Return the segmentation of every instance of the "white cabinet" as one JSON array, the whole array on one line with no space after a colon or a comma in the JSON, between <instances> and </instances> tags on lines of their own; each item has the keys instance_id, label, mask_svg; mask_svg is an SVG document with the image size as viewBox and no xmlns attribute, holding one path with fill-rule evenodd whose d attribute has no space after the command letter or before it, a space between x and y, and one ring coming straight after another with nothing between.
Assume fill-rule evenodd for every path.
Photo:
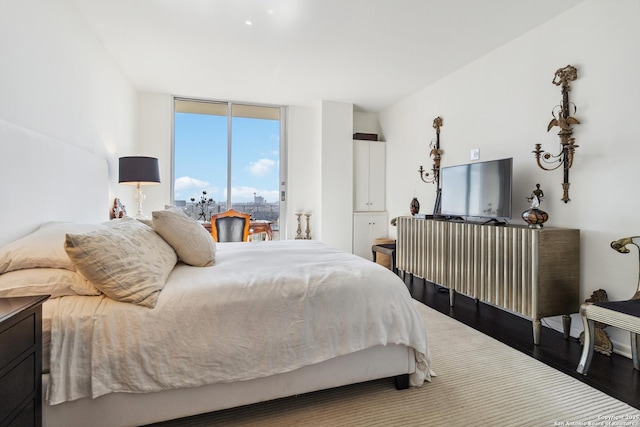
<instances>
[{"instance_id":1,"label":"white cabinet","mask_svg":"<svg viewBox=\"0 0 640 427\"><path fill-rule=\"evenodd\" d=\"M376 213L353 213L353 253L367 259L372 260L372 255L371 248L377 238L383 238L387 237L388 230L387 221L387 212L378 212Z\"/></svg>"},{"instance_id":2,"label":"white cabinet","mask_svg":"<svg viewBox=\"0 0 640 427\"><path fill-rule=\"evenodd\" d=\"M354 140L354 211L358 212L363 211L385 211L385 173L386 167L385 163L386 151L385 142L378 141Z\"/></svg>"}]
</instances>

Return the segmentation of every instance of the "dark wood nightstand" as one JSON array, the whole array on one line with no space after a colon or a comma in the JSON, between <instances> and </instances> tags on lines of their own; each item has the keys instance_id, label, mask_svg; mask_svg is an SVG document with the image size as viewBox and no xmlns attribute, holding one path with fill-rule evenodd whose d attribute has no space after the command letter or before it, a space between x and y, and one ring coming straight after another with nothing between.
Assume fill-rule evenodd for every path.
<instances>
[{"instance_id":1,"label":"dark wood nightstand","mask_svg":"<svg viewBox=\"0 0 640 427\"><path fill-rule=\"evenodd\" d=\"M0 426L20 427L25 426L42 426L42 418L41 403L42 399L42 383L41 379L42 369L42 303L47 300L50 296L0 298Z\"/></svg>"}]
</instances>

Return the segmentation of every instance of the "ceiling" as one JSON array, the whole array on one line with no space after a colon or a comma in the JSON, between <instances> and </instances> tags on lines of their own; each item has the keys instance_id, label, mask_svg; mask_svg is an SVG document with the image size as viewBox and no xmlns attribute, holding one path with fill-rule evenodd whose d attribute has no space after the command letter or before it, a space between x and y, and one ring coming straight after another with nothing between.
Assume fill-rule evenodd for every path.
<instances>
[{"instance_id":1,"label":"ceiling","mask_svg":"<svg viewBox=\"0 0 640 427\"><path fill-rule=\"evenodd\" d=\"M584 0L179 0L69 0L76 6L137 90L201 98L279 105L306 105L322 100L352 103L361 111L380 111L519 36Z\"/></svg>"}]
</instances>

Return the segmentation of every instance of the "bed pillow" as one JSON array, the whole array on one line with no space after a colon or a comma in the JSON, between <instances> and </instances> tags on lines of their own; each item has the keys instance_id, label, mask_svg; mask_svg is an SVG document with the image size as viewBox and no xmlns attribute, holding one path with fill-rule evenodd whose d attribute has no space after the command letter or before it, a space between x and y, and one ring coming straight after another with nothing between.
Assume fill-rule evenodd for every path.
<instances>
[{"instance_id":1,"label":"bed pillow","mask_svg":"<svg viewBox=\"0 0 640 427\"><path fill-rule=\"evenodd\" d=\"M180 208L169 208L168 210L152 212L153 224L153 229L174 249L181 261L190 265L200 267L211 266L215 264L215 256L216 248L214 240L207 230L199 223L195 220L189 217Z\"/></svg>"},{"instance_id":2,"label":"bed pillow","mask_svg":"<svg viewBox=\"0 0 640 427\"><path fill-rule=\"evenodd\" d=\"M154 307L159 294L165 285L168 276L177 262L177 257L173 248L148 226L136 220L127 217L109 222L107 229L78 234L67 234L64 247L69 257L74 263L78 271L99 290L112 299L124 302L128 302L148 307Z\"/></svg>"},{"instance_id":3,"label":"bed pillow","mask_svg":"<svg viewBox=\"0 0 640 427\"><path fill-rule=\"evenodd\" d=\"M6 245L0 249L0 274L15 270L33 268L60 268L75 271L75 267L64 250L65 233L77 233L106 228L100 224L89 224L62 222L50 222L42 225L34 232L20 239Z\"/></svg>"},{"instance_id":4,"label":"bed pillow","mask_svg":"<svg viewBox=\"0 0 640 427\"><path fill-rule=\"evenodd\" d=\"M47 268L34 268L11 271L0 275L0 297L34 296L39 295L50 295L51 298L56 298L62 296L85 295L91 296L100 294L100 292L82 276L76 272L65 269Z\"/></svg>"}]
</instances>

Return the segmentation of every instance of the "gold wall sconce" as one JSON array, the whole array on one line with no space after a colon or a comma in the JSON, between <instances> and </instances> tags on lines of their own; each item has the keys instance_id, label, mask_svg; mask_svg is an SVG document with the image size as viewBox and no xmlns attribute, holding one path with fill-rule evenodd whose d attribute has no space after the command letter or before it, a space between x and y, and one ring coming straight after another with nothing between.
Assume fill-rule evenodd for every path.
<instances>
[{"instance_id":1,"label":"gold wall sconce","mask_svg":"<svg viewBox=\"0 0 640 427\"><path fill-rule=\"evenodd\" d=\"M570 82L577 80L577 71L575 67L568 65L566 67L558 69L555 73L552 83L557 86L561 86L562 100L562 104L554 107L552 111L553 118L548 125L547 132L556 126L560 128L559 134L561 146L561 151L555 155L541 149L541 144L535 144L534 154L538 165L541 169L549 171L557 169L561 166L563 167L563 196L561 200L566 203L570 201L569 194L569 170L572 166L575 149L580 146L575 144L575 138L572 136L573 132L572 125L581 123L571 115L573 109L573 115L577 110L575 104L569 102Z\"/></svg>"},{"instance_id":2,"label":"gold wall sconce","mask_svg":"<svg viewBox=\"0 0 640 427\"><path fill-rule=\"evenodd\" d=\"M440 129L443 124L441 117L436 117L433 122L433 128L436 129L436 139L431 141L430 146L431 149L429 155L433 160L433 164L430 173L425 170L421 164L418 171L419 172L421 180L426 183L435 183L437 188L436 199L434 209L434 214L439 214L440 212L441 186L440 188L440 165L441 157L443 152L440 148Z\"/></svg>"},{"instance_id":3,"label":"gold wall sconce","mask_svg":"<svg viewBox=\"0 0 640 427\"><path fill-rule=\"evenodd\" d=\"M433 165L431 169L431 174L424 169L422 165L419 167L420 179L426 183L434 183L439 186L440 168L440 163L442 152L440 149L440 129L442 125L442 121L441 117L436 117L433 122L433 126L436 130L436 139L430 143L430 149L429 157L433 158Z\"/></svg>"}]
</instances>

